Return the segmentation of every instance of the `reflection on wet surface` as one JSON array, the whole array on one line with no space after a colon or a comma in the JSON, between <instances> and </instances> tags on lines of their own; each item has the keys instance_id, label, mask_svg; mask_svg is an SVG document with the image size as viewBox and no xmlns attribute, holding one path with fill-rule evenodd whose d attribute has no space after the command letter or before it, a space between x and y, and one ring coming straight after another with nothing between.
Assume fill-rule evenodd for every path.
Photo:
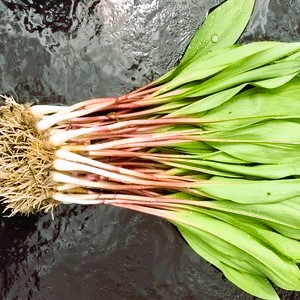
<instances>
[{"instance_id":1,"label":"reflection on wet surface","mask_svg":"<svg viewBox=\"0 0 300 300\"><path fill-rule=\"evenodd\" d=\"M0 93L9 93L20 101L47 103L70 103L96 96L109 96L127 92L144 84L164 73L178 61L193 34L203 20L208 10L222 1L214 0L167 0L130 0L74 1L0 0ZM194 254L171 225L157 218L109 207L97 207L63 206L54 212L55 218L53 222L50 214L26 217L18 216L11 218L0 217L0 238L0 298L7 299L193 299L213 300L252 299L226 281L220 272ZM300 3L295 0L258 0L255 12L242 40L246 41L268 39L295 41L300 38ZM282 293L282 299L299 299L299 293Z\"/></svg>"}]
</instances>

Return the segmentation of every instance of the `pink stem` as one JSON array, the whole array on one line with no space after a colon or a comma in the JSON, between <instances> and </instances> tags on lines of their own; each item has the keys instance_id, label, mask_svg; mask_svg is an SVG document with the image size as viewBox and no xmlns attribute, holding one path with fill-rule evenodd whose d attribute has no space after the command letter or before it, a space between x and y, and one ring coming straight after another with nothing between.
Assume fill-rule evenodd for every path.
<instances>
[{"instance_id":1,"label":"pink stem","mask_svg":"<svg viewBox=\"0 0 300 300\"><path fill-rule=\"evenodd\" d=\"M120 157L139 157L147 159L168 158L185 158L188 156L187 155L167 154L157 153L139 152L135 152L123 150L101 150L99 151L90 151L89 153L92 157L96 156L101 157L105 156Z\"/></svg>"},{"instance_id":2,"label":"pink stem","mask_svg":"<svg viewBox=\"0 0 300 300\"><path fill-rule=\"evenodd\" d=\"M159 87L155 87L151 88L148 87L147 89L139 90L137 90L131 94L127 96L127 99L129 99L142 96L149 94L151 94L155 92L159 89Z\"/></svg>"},{"instance_id":3,"label":"pink stem","mask_svg":"<svg viewBox=\"0 0 300 300\"><path fill-rule=\"evenodd\" d=\"M113 148L120 149L127 148L131 149L131 147L135 147L140 149L154 147L164 146L168 146L178 144L195 140L195 138L189 137L180 137L177 139L169 139L161 141L149 142L145 142L133 143L129 145L123 144L125 145L118 145L113 147Z\"/></svg>"},{"instance_id":4,"label":"pink stem","mask_svg":"<svg viewBox=\"0 0 300 300\"><path fill-rule=\"evenodd\" d=\"M87 151L100 150L110 148L121 147L121 148L127 145L127 147L136 147L141 146L145 147L149 143L160 141L167 145L169 140L170 141L179 143L185 140L187 141L192 140L196 140L200 139L196 136L189 136L192 134L200 134L192 130L187 130L179 132L157 133L142 135L140 135L137 137L123 139L106 142L99 144L95 144L86 146L85 150Z\"/></svg>"},{"instance_id":5,"label":"pink stem","mask_svg":"<svg viewBox=\"0 0 300 300\"><path fill-rule=\"evenodd\" d=\"M197 205L201 204L201 201L193 200L177 199L162 197L148 197L135 195L123 194L101 194L97 195L97 199L104 200L109 204L108 202L113 203L113 202L118 203L140 203L138 202L149 204L149 203L155 205L158 203L165 204L169 203L178 204L184 204ZM128 202L123 202L126 201Z\"/></svg>"},{"instance_id":6,"label":"pink stem","mask_svg":"<svg viewBox=\"0 0 300 300\"><path fill-rule=\"evenodd\" d=\"M119 207L128 209L136 211L159 217L166 219L172 220L176 221L175 217L170 213L164 210L160 209L145 207L137 205L129 204L123 204L119 203L121 204L111 204L118 207ZM101 202L100 204L102 204Z\"/></svg>"},{"instance_id":7,"label":"pink stem","mask_svg":"<svg viewBox=\"0 0 300 300\"><path fill-rule=\"evenodd\" d=\"M151 87L153 86L153 82L151 82L135 90L120 97L120 99L125 100L123 99L127 99L130 95L138 94L137 93L142 91L147 90Z\"/></svg>"},{"instance_id":8,"label":"pink stem","mask_svg":"<svg viewBox=\"0 0 300 300\"><path fill-rule=\"evenodd\" d=\"M156 107L151 109L145 110L143 110L138 112L126 113L121 115L120 114L118 118L121 119L128 119L135 118L148 115L153 114L157 112L160 112L161 108L160 107Z\"/></svg>"}]
</instances>

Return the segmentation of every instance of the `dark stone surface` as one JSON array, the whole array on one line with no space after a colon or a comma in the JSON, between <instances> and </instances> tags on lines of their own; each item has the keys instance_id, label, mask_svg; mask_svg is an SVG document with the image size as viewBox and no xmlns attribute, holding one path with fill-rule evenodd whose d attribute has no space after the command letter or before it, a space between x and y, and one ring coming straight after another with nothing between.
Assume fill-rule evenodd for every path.
<instances>
[{"instance_id":1,"label":"dark stone surface","mask_svg":"<svg viewBox=\"0 0 300 300\"><path fill-rule=\"evenodd\" d=\"M161 75L176 64L194 33L202 22L208 10L221 2L216 0L95 0L73 1L52 0L0 0L0 94L12 94L18 101L68 104L92 97L117 95L132 90ZM1 213L0 220L0 299L82 300L107 299L139 299L242 300L253 299L228 282L220 272L197 256L182 239L174 227L160 219L111 207L98 207L62 206L55 211L53 221L50 214L26 217L18 216L7 218ZM248 41L265 39L295 41L300 39L300 4L298 0L257 0L256 8L250 23L241 40ZM299 293L280 292L282 299L300 299Z\"/></svg>"}]
</instances>

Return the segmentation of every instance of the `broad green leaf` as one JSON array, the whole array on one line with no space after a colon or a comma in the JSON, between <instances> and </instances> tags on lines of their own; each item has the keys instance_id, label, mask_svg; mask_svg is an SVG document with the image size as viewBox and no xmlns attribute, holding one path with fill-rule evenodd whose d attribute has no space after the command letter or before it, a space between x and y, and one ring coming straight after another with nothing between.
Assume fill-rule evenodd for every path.
<instances>
[{"instance_id":1,"label":"broad green leaf","mask_svg":"<svg viewBox=\"0 0 300 300\"><path fill-rule=\"evenodd\" d=\"M186 212L182 211L176 213L176 217L181 223L200 229L199 233L204 240L213 244L218 243L218 240L224 241L231 245L239 248L243 252L251 257L251 259L247 260L253 264L277 285L282 288L286 289L299 290L300 288L300 272L296 264L282 257L275 252L261 244L258 239L231 225L222 221L203 215L204 214L188 211Z\"/></svg>"},{"instance_id":2,"label":"broad green leaf","mask_svg":"<svg viewBox=\"0 0 300 300\"><path fill-rule=\"evenodd\" d=\"M252 84L252 85L264 88L271 89L279 87L283 85L288 82L296 76L297 76L299 72L296 72L290 75L283 76L270 79L265 79L255 82L250 83Z\"/></svg>"},{"instance_id":3,"label":"broad green leaf","mask_svg":"<svg viewBox=\"0 0 300 300\"><path fill-rule=\"evenodd\" d=\"M197 252L203 250L209 253L213 257L215 265L222 266L222 263L224 263L243 272L247 272L258 275L263 275L260 269L255 266L256 262L252 257L237 247L221 239L192 226L187 226L179 222L177 225L181 230L181 232L185 232L184 237L195 247L191 247L195 250L196 247L201 247L201 249L197 249ZM254 265L251 263L254 262Z\"/></svg>"},{"instance_id":4,"label":"broad green leaf","mask_svg":"<svg viewBox=\"0 0 300 300\"><path fill-rule=\"evenodd\" d=\"M295 262L300 262L300 242L296 240L286 237L273 231L269 228L258 223L257 220L244 216L235 215L227 212L226 213L217 211L200 209L200 211L204 213L217 218L235 226L250 234L278 251L283 255Z\"/></svg>"},{"instance_id":5,"label":"broad green leaf","mask_svg":"<svg viewBox=\"0 0 300 300\"><path fill-rule=\"evenodd\" d=\"M217 142L208 142L209 145L229 155L248 162L249 163L257 163L276 164L281 163L285 164L292 163L299 161L299 152L300 150L299 145L279 144L257 143L254 142L250 144L249 142L247 143L239 142L235 143Z\"/></svg>"},{"instance_id":6,"label":"broad green leaf","mask_svg":"<svg viewBox=\"0 0 300 300\"><path fill-rule=\"evenodd\" d=\"M295 198L300 195L300 180L298 179L265 180L257 180L241 179L218 177L213 177L207 182L199 184L199 190L204 193L209 197L213 199L224 200L229 200L234 202L248 204L253 203L273 203Z\"/></svg>"},{"instance_id":7,"label":"broad green leaf","mask_svg":"<svg viewBox=\"0 0 300 300\"><path fill-rule=\"evenodd\" d=\"M289 200L279 202L275 203L259 204L243 204L237 203L230 201L200 201L199 206L222 211L229 213L232 213L253 218L269 226L285 236L295 239L300 240L300 220L299 216L300 204L300 197ZM193 209L190 206L189 209Z\"/></svg>"},{"instance_id":8,"label":"broad green leaf","mask_svg":"<svg viewBox=\"0 0 300 300\"><path fill-rule=\"evenodd\" d=\"M201 173L206 173L211 175L229 177L237 177L237 178L241 177L241 176L237 174L233 174L229 172L227 172L221 171L215 168L206 167L203 163L204 167L201 167L201 164L193 163L190 162L185 160L177 162L176 163L176 160L173 161L164 161L163 163L170 166L178 168L196 172L196 173L203 172Z\"/></svg>"},{"instance_id":9,"label":"broad green leaf","mask_svg":"<svg viewBox=\"0 0 300 300\"><path fill-rule=\"evenodd\" d=\"M239 271L229 266L225 265L221 268L226 278L227 278L234 283L239 287L249 293L253 295L262 299L269 300L281 300L266 277Z\"/></svg>"},{"instance_id":10,"label":"broad green leaf","mask_svg":"<svg viewBox=\"0 0 300 300\"><path fill-rule=\"evenodd\" d=\"M160 84L169 80L178 74L182 69L186 67L195 56L199 57L203 56L211 51L233 45L239 38L246 26L250 18L254 6L255 0L228 0L221 5L208 15L205 21L200 28L195 34L178 66L166 74L155 81L154 84Z\"/></svg>"},{"instance_id":11,"label":"broad green leaf","mask_svg":"<svg viewBox=\"0 0 300 300\"><path fill-rule=\"evenodd\" d=\"M202 140L207 142L209 145L230 155L249 162L275 164L279 162L282 163L289 163L299 161L300 139L300 123L296 122L279 120L274 120L252 125L242 128L234 130L220 131L209 133L201 138ZM289 156L285 154L289 152Z\"/></svg>"},{"instance_id":12,"label":"broad green leaf","mask_svg":"<svg viewBox=\"0 0 300 300\"><path fill-rule=\"evenodd\" d=\"M242 84L254 82L261 80L271 79L283 76L291 75L300 71L300 58L290 61L282 62L259 67L255 69L251 69L244 72L233 74L225 74L226 69L222 72L201 84L197 86L194 82L191 86L187 85L182 87L184 93L182 94L188 97L197 97L207 95ZM190 89L187 91L184 89Z\"/></svg>"},{"instance_id":13,"label":"broad green leaf","mask_svg":"<svg viewBox=\"0 0 300 300\"><path fill-rule=\"evenodd\" d=\"M289 144L300 145L300 125L296 122L281 120L271 120L265 122L252 125L245 127L232 130L225 131L221 131L221 130L203 135L204 139L215 139L226 142L238 142L261 143L265 144L269 143L280 144Z\"/></svg>"},{"instance_id":14,"label":"broad green leaf","mask_svg":"<svg viewBox=\"0 0 300 300\"><path fill-rule=\"evenodd\" d=\"M186 226L179 224L181 225L177 225L181 233L193 250L208 261L213 264L220 269L229 280L242 289L248 293L257 297L264 299L272 300L279 299L276 293L271 284L267 281L266 277L257 274L242 272L241 273L240 268L244 261L238 260L238 264L236 264L236 268L230 267L228 266L233 264L224 252L225 251L220 252L216 250L212 247L207 244L197 235L197 231L195 228ZM237 277L235 273L238 273Z\"/></svg>"},{"instance_id":15,"label":"broad green leaf","mask_svg":"<svg viewBox=\"0 0 300 300\"><path fill-rule=\"evenodd\" d=\"M175 111L168 115L168 117L173 117L186 116L203 112L219 106L229 100L246 86L244 85L240 85L240 86L230 89L222 91L199 100L176 111Z\"/></svg>"},{"instance_id":16,"label":"broad green leaf","mask_svg":"<svg viewBox=\"0 0 300 300\"><path fill-rule=\"evenodd\" d=\"M255 274L264 275L261 271L250 263L251 257L236 247L230 244L223 240L216 238L213 241L213 243L207 243L205 240L205 236L207 239L209 234L204 232L199 229L192 226L188 226L179 222L177 223L173 223L179 228L184 237L193 249L205 258L210 262L217 266L221 266L222 262L245 272L249 272ZM204 254L204 256L203 252L208 252ZM199 247L201 249L196 249Z\"/></svg>"},{"instance_id":17,"label":"broad green leaf","mask_svg":"<svg viewBox=\"0 0 300 300\"><path fill-rule=\"evenodd\" d=\"M294 163L286 164L269 164L250 166L252 165L243 165L230 163L226 163L210 161L204 161L203 159L199 159L186 157L182 159L178 158L170 159L166 164L176 167L185 168L189 170L197 170L206 173L214 175L232 177L240 177L253 178L278 179L287 177L295 175L300 175L300 161Z\"/></svg>"},{"instance_id":18,"label":"broad green leaf","mask_svg":"<svg viewBox=\"0 0 300 300\"><path fill-rule=\"evenodd\" d=\"M255 53L250 56L240 60L238 64L234 64L232 65L221 73L216 76L216 81L220 79L233 76L252 70L259 68L268 64L287 63L293 61L299 61L300 56L295 57L291 60L285 60L283 58L291 56L295 53L299 52L300 48L300 42L293 43L281 43L273 47L269 47L268 49ZM283 59L281 63L280 59Z\"/></svg>"},{"instance_id":19,"label":"broad green leaf","mask_svg":"<svg viewBox=\"0 0 300 300\"><path fill-rule=\"evenodd\" d=\"M228 163L233 164L243 164L248 162L246 161L240 160L231 156L227 155L227 154L220 151L215 151L214 149L204 150L200 149L196 149L195 153L191 153L184 155L183 154L183 159L186 160L192 159L199 160L212 161ZM170 152L165 148L163 151L166 152Z\"/></svg>"},{"instance_id":20,"label":"broad green leaf","mask_svg":"<svg viewBox=\"0 0 300 300\"><path fill-rule=\"evenodd\" d=\"M197 97L212 94L238 85L290 75L299 72L299 67L300 57L298 56L290 60L283 58L287 57L300 50L300 43L282 43L268 49L251 55L234 63L206 81L202 82L195 81L181 86L175 90L156 96L157 99L181 99L185 97Z\"/></svg>"},{"instance_id":21,"label":"broad green leaf","mask_svg":"<svg viewBox=\"0 0 300 300\"><path fill-rule=\"evenodd\" d=\"M238 159L223 152L219 151L210 151L212 152L200 155L197 152L194 156L196 157L194 158L200 158L203 160L221 162L233 164L240 164L247 163L247 161Z\"/></svg>"},{"instance_id":22,"label":"broad green leaf","mask_svg":"<svg viewBox=\"0 0 300 300\"><path fill-rule=\"evenodd\" d=\"M215 49L223 48L234 44L238 39L244 30L250 18L255 2L254 0L228 0L216 8L213 12L209 14L204 23L194 36L183 57L180 63L181 65L192 58L196 55L201 56Z\"/></svg>"},{"instance_id":23,"label":"broad green leaf","mask_svg":"<svg viewBox=\"0 0 300 300\"><path fill-rule=\"evenodd\" d=\"M192 59L188 66L187 66L179 72L178 71L175 78L164 85L159 90L156 94L161 94L169 91L184 84L194 81L198 81L202 80L219 72L230 66L240 62L242 60L255 54L274 47L278 47L279 45L283 45L283 43L275 42L258 42L244 45L236 45L220 49L211 52L203 56Z\"/></svg>"},{"instance_id":24,"label":"broad green leaf","mask_svg":"<svg viewBox=\"0 0 300 300\"><path fill-rule=\"evenodd\" d=\"M222 105L209 111L202 118L204 122L205 129L210 130L214 130L221 129L219 130L234 129L270 119L283 119L300 118L300 100L296 97L285 96L284 94L272 94L265 92L263 92L253 89L253 93L242 94L231 99Z\"/></svg>"},{"instance_id":25,"label":"broad green leaf","mask_svg":"<svg viewBox=\"0 0 300 300\"><path fill-rule=\"evenodd\" d=\"M282 253L282 255L286 256L294 261L298 263L300 262L300 242L290 238L288 238L282 235L272 231L260 228L258 229L251 225L253 229L257 231L257 235L261 238L260 239L267 243L278 251Z\"/></svg>"}]
</instances>

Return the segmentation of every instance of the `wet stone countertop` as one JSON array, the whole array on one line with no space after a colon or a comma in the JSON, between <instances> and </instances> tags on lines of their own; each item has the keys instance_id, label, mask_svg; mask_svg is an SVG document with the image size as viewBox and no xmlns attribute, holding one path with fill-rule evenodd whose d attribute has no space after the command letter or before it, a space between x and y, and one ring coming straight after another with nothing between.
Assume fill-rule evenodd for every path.
<instances>
[{"instance_id":1,"label":"wet stone countertop","mask_svg":"<svg viewBox=\"0 0 300 300\"><path fill-rule=\"evenodd\" d=\"M90 97L119 95L134 89L163 74L177 63L188 43L210 9L222 1L216 0L101 0L0 0L0 94L12 94L19 102L70 104ZM54 221L50 215L15 216L9 219L0 213L0 299L78 300L110 299L247 300L253 299L227 281L219 271L194 253L171 224L157 218L112 207L60 206L54 213ZM241 41L275 40L290 41L300 40L300 2L296 0L257 0L255 11ZM283 299L300 299L299 293L278 291Z\"/></svg>"}]
</instances>

